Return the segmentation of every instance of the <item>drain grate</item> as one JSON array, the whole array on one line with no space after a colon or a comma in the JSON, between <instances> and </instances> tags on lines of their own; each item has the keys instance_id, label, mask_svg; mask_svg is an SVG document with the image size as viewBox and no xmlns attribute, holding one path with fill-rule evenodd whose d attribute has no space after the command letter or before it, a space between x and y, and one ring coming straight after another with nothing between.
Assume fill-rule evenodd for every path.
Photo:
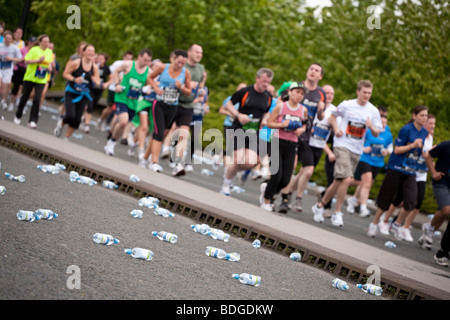
<instances>
[{"instance_id":1,"label":"drain grate","mask_svg":"<svg viewBox=\"0 0 450 320\"><path fill-rule=\"evenodd\" d=\"M345 262L307 248L294 243L290 243L278 235L271 234L237 222L213 212L207 212L202 209L169 197L154 190L146 190L138 187L130 181L111 176L106 173L87 168L55 154L50 154L35 147L29 146L10 138L0 137L0 145L31 157L45 163L53 164L58 162L64 164L68 171L74 171L94 179L100 184L105 180L113 181L118 187L118 191L138 199L142 197L152 196L160 199L160 206L174 212L219 229L232 235L251 242L258 238L261 242L261 247L273 250L283 256L287 257L294 252L299 252L302 257L301 262L335 275L352 284L365 283L369 277L365 270L360 267L350 265ZM435 295L409 287L385 276L381 284L383 288L383 296L387 298L406 300L443 299L439 294Z\"/></svg>"}]
</instances>

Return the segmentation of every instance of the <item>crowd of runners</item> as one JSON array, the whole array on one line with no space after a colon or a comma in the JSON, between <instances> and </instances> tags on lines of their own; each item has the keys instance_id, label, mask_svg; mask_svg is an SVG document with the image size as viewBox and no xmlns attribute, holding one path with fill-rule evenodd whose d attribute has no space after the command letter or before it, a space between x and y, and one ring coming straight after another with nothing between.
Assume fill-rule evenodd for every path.
<instances>
[{"instance_id":1,"label":"crowd of runners","mask_svg":"<svg viewBox=\"0 0 450 320\"><path fill-rule=\"evenodd\" d=\"M325 70L321 63L312 63L306 71L305 78L298 81L283 79L278 91L272 84L275 75L271 69L259 68L252 84L241 83L222 104L218 113L207 116L226 116L221 130L224 148L215 148L214 163L224 165L223 185L217 188L222 195L230 196L233 185L245 182L248 177L254 180L261 179L260 210L283 213L303 211L302 197L318 163L324 153L328 186L311 210L313 222L322 223L328 218L333 226L344 227L344 212L352 214L359 210L360 217L369 218L367 236L374 237L378 232L388 235L391 231L397 239L413 242L410 227L421 207L425 194L425 184L430 175L438 208L432 220L422 226L423 235L417 241L424 248L431 249L433 234L450 214L450 141L433 141L433 135L437 120L424 104L411 107L411 118L394 138L388 124L388 107L373 105L370 101L374 85L368 80L355 81L355 96L334 105L334 87L329 84L320 86ZM130 51L125 52L122 59L109 64L107 53L97 53L94 44L81 42L61 73L66 82L64 98L59 109L60 115L53 134L69 139L77 129L90 133L93 111L105 92L107 104L94 126L108 135L103 151L113 157L117 147L127 147L130 158L136 154L139 166L158 172L163 171L160 161L169 161L173 176L178 177L193 171L194 150L200 148L203 117L210 112L206 69L201 63L204 49L196 43L187 48L173 50L167 61L154 58L151 49L144 48L135 55ZM28 126L33 129L37 127L39 111L47 91L59 69L49 36L44 34L23 42L21 28L10 33L0 22L0 111L15 112L14 123L20 124L29 100L32 100ZM373 217L367 205L373 182L381 171L386 171L376 201L376 211ZM448 226L434 259L441 265L448 265L450 234ZM346 197L350 186L357 187L353 195ZM277 195L280 199L279 206L274 206ZM398 208L398 215L391 219ZM336 199L333 210L332 199Z\"/></svg>"}]
</instances>

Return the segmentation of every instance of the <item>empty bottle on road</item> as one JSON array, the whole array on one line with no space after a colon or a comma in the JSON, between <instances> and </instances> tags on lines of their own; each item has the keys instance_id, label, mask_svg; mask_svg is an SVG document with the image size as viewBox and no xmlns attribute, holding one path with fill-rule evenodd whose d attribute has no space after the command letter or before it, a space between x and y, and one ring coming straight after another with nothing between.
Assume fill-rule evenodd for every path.
<instances>
[{"instance_id":1,"label":"empty bottle on road","mask_svg":"<svg viewBox=\"0 0 450 320\"><path fill-rule=\"evenodd\" d=\"M152 235L163 241L171 243L176 243L177 241L177 235L168 232L162 231L156 232L158 231L154 231L153 230Z\"/></svg>"},{"instance_id":2,"label":"empty bottle on road","mask_svg":"<svg viewBox=\"0 0 450 320\"><path fill-rule=\"evenodd\" d=\"M241 274L234 274L231 276L235 279L239 280L241 283L257 287L261 285L261 277L253 275L247 273L243 273Z\"/></svg>"},{"instance_id":3,"label":"empty bottle on road","mask_svg":"<svg viewBox=\"0 0 450 320\"><path fill-rule=\"evenodd\" d=\"M126 249L123 251L127 254L132 256L133 258L146 260L148 261L152 260L153 256L153 252L151 250L140 248L134 248L132 249Z\"/></svg>"},{"instance_id":4,"label":"empty bottle on road","mask_svg":"<svg viewBox=\"0 0 450 320\"><path fill-rule=\"evenodd\" d=\"M120 241L112 236L113 235L99 233L95 233L93 236L93 241L99 244L110 245L119 243Z\"/></svg>"}]
</instances>

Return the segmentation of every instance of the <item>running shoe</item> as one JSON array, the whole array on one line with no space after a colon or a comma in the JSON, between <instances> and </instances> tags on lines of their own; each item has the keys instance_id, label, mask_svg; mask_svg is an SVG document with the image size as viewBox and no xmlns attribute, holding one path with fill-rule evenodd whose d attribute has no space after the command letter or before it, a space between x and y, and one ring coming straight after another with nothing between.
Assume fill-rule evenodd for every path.
<instances>
[{"instance_id":1,"label":"running shoe","mask_svg":"<svg viewBox=\"0 0 450 320\"><path fill-rule=\"evenodd\" d=\"M148 168L150 168L148 169L154 172L162 172L163 170L162 166L157 163L150 163Z\"/></svg>"},{"instance_id":2,"label":"running shoe","mask_svg":"<svg viewBox=\"0 0 450 320\"><path fill-rule=\"evenodd\" d=\"M353 197L348 198L347 201L347 205L346 209L348 213L352 214L355 213L355 207L359 206L358 205L358 203L355 197L351 196Z\"/></svg>"},{"instance_id":3,"label":"running shoe","mask_svg":"<svg viewBox=\"0 0 450 320\"><path fill-rule=\"evenodd\" d=\"M251 178L252 180L256 180L262 177L262 174L260 170L254 170L252 173Z\"/></svg>"},{"instance_id":4,"label":"running shoe","mask_svg":"<svg viewBox=\"0 0 450 320\"><path fill-rule=\"evenodd\" d=\"M14 109L14 104L12 103L10 103L8 108L7 112L12 112Z\"/></svg>"},{"instance_id":5,"label":"running shoe","mask_svg":"<svg viewBox=\"0 0 450 320\"><path fill-rule=\"evenodd\" d=\"M90 129L89 125L85 125L84 127L84 131L87 135L88 134L90 133Z\"/></svg>"},{"instance_id":6,"label":"running shoe","mask_svg":"<svg viewBox=\"0 0 450 320\"><path fill-rule=\"evenodd\" d=\"M265 210L271 212L275 211L273 209L273 205L269 203L268 204L266 203L262 203L260 207Z\"/></svg>"},{"instance_id":7,"label":"running shoe","mask_svg":"<svg viewBox=\"0 0 450 320\"><path fill-rule=\"evenodd\" d=\"M105 154L112 156L114 156L115 153L114 150L116 143L115 141L109 140L108 140L106 145L104 147Z\"/></svg>"},{"instance_id":8,"label":"running shoe","mask_svg":"<svg viewBox=\"0 0 450 320\"><path fill-rule=\"evenodd\" d=\"M20 125L21 121L21 119L20 119L15 116L13 122L15 123L13 124Z\"/></svg>"},{"instance_id":9,"label":"running shoe","mask_svg":"<svg viewBox=\"0 0 450 320\"><path fill-rule=\"evenodd\" d=\"M225 183L224 183L221 188L220 193L226 195L226 196L230 196L231 190L230 185Z\"/></svg>"},{"instance_id":10,"label":"running shoe","mask_svg":"<svg viewBox=\"0 0 450 320\"><path fill-rule=\"evenodd\" d=\"M165 159L169 158L170 152L170 147L168 146L163 145L160 155L161 158L164 159Z\"/></svg>"},{"instance_id":11,"label":"running shoe","mask_svg":"<svg viewBox=\"0 0 450 320\"><path fill-rule=\"evenodd\" d=\"M382 220L380 220L379 224L378 222L378 227L380 231L380 233L384 234L385 235L389 235L389 224L385 222Z\"/></svg>"},{"instance_id":12,"label":"running shoe","mask_svg":"<svg viewBox=\"0 0 450 320\"><path fill-rule=\"evenodd\" d=\"M369 217L371 213L369 209L365 208L366 209L361 209L359 215L359 216L364 218Z\"/></svg>"},{"instance_id":13,"label":"running shoe","mask_svg":"<svg viewBox=\"0 0 450 320\"><path fill-rule=\"evenodd\" d=\"M332 225L340 227L343 227L344 223L343 222L343 213L341 212L335 212L331 217L331 221Z\"/></svg>"},{"instance_id":14,"label":"running shoe","mask_svg":"<svg viewBox=\"0 0 450 320\"><path fill-rule=\"evenodd\" d=\"M421 245L423 249L431 250L433 241L433 232L430 227L430 223L426 223L422 224L422 230L423 234L421 236L418 240L419 245Z\"/></svg>"},{"instance_id":15,"label":"running shoe","mask_svg":"<svg viewBox=\"0 0 450 320\"><path fill-rule=\"evenodd\" d=\"M32 129L36 129L37 125L36 122L32 121L31 120L28 124L28 127Z\"/></svg>"},{"instance_id":16,"label":"running shoe","mask_svg":"<svg viewBox=\"0 0 450 320\"><path fill-rule=\"evenodd\" d=\"M139 159L139 166L143 168L147 168L148 164L148 160L143 158L141 159Z\"/></svg>"},{"instance_id":17,"label":"running shoe","mask_svg":"<svg viewBox=\"0 0 450 320\"><path fill-rule=\"evenodd\" d=\"M8 107L7 103L5 103L7 102L2 100L0 104L2 109L2 110L6 110Z\"/></svg>"},{"instance_id":18,"label":"running shoe","mask_svg":"<svg viewBox=\"0 0 450 320\"><path fill-rule=\"evenodd\" d=\"M376 236L377 231L377 227L378 228L376 224L372 223L370 223L368 229L367 235L372 238Z\"/></svg>"},{"instance_id":19,"label":"running shoe","mask_svg":"<svg viewBox=\"0 0 450 320\"><path fill-rule=\"evenodd\" d=\"M185 166L185 171L188 172L193 172L194 170L193 166L189 164Z\"/></svg>"},{"instance_id":20,"label":"running shoe","mask_svg":"<svg viewBox=\"0 0 450 320\"><path fill-rule=\"evenodd\" d=\"M287 213L289 210L288 204L288 200L286 199L282 199L282 200L279 206L278 211L280 213Z\"/></svg>"},{"instance_id":21,"label":"running shoe","mask_svg":"<svg viewBox=\"0 0 450 320\"><path fill-rule=\"evenodd\" d=\"M413 242L414 240L411 235L410 229L409 228L401 227L397 230L400 232L398 232L401 238L405 241L409 242Z\"/></svg>"},{"instance_id":22,"label":"running shoe","mask_svg":"<svg viewBox=\"0 0 450 320\"><path fill-rule=\"evenodd\" d=\"M173 176L181 176L185 175L185 171L184 167L181 163L177 163L179 164L176 164L175 168L173 168L172 173Z\"/></svg>"},{"instance_id":23,"label":"running shoe","mask_svg":"<svg viewBox=\"0 0 450 320\"><path fill-rule=\"evenodd\" d=\"M444 251L440 249L436 254L434 257L436 263L442 266L448 267L449 255L444 253Z\"/></svg>"},{"instance_id":24,"label":"running shoe","mask_svg":"<svg viewBox=\"0 0 450 320\"><path fill-rule=\"evenodd\" d=\"M314 212L313 219L314 221L318 223L323 223L324 219L323 215L324 209L325 208L319 208L316 203L312 208L313 214Z\"/></svg>"}]
</instances>

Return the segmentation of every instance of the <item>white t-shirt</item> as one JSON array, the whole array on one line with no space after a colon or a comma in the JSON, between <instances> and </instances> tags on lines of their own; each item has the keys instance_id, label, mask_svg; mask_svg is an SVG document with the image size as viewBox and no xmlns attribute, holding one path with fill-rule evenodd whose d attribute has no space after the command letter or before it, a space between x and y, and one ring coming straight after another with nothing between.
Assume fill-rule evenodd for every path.
<instances>
[{"instance_id":1,"label":"white t-shirt","mask_svg":"<svg viewBox=\"0 0 450 320\"><path fill-rule=\"evenodd\" d=\"M337 107L331 104L327 106L324 112L324 118L321 120L319 120L316 113L313 123L313 128L309 142L309 145L318 148L323 149L329 137L332 132L332 128L329 122L329 117L336 111Z\"/></svg>"},{"instance_id":2,"label":"white t-shirt","mask_svg":"<svg viewBox=\"0 0 450 320\"><path fill-rule=\"evenodd\" d=\"M12 70L13 70L13 65L15 64L11 61L7 61L5 57L16 58L22 58L22 55L19 48L16 45L12 44L8 45L10 46L6 46L4 43L0 43L0 69L5 70L5 69Z\"/></svg>"},{"instance_id":3,"label":"white t-shirt","mask_svg":"<svg viewBox=\"0 0 450 320\"><path fill-rule=\"evenodd\" d=\"M125 61L123 60L119 60L117 61L116 61L111 65L109 67L112 75L116 69ZM110 91L114 91L114 93L116 89L115 88L116 85L113 81L108 88ZM119 74L120 78L124 77L123 76L123 72Z\"/></svg>"},{"instance_id":4,"label":"white t-shirt","mask_svg":"<svg viewBox=\"0 0 450 320\"><path fill-rule=\"evenodd\" d=\"M363 152L365 137L367 132L366 121L367 119L371 119L373 126L382 131L382 125L379 110L374 105L369 102L362 106L357 103L357 99L350 100L345 100L338 105L336 110L334 113L337 118L339 116L343 118L338 128L344 133L341 137L334 136L334 141L333 143L334 147L344 147L356 154L362 154Z\"/></svg>"}]
</instances>

